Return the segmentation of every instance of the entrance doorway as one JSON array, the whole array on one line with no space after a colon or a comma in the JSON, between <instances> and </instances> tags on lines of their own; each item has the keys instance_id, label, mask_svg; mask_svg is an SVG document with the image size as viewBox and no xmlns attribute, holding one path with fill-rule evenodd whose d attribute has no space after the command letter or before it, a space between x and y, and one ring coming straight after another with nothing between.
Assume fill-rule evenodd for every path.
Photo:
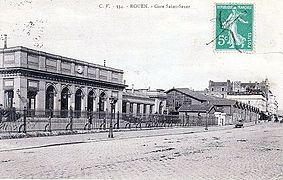
<instances>
[{"instance_id":1,"label":"entrance doorway","mask_svg":"<svg viewBox=\"0 0 283 180\"><path fill-rule=\"evenodd\" d=\"M102 118L106 118L106 113L105 111L106 107L105 109L106 102L105 104L106 99L106 95L105 92L102 92L99 97L99 106L98 104L99 108L99 116L100 120Z\"/></svg>"},{"instance_id":2,"label":"entrance doorway","mask_svg":"<svg viewBox=\"0 0 283 180\"><path fill-rule=\"evenodd\" d=\"M105 111L105 106L106 96L105 92L102 92L99 97L99 112Z\"/></svg>"},{"instance_id":3,"label":"entrance doorway","mask_svg":"<svg viewBox=\"0 0 283 180\"><path fill-rule=\"evenodd\" d=\"M62 90L61 95L61 117L67 117L68 115L68 108L69 104L68 103L69 89L66 87Z\"/></svg>"},{"instance_id":4,"label":"entrance doorway","mask_svg":"<svg viewBox=\"0 0 283 180\"><path fill-rule=\"evenodd\" d=\"M94 92L92 91L90 91L88 95L87 106L87 111L89 112L93 112L94 104Z\"/></svg>"},{"instance_id":5,"label":"entrance doorway","mask_svg":"<svg viewBox=\"0 0 283 180\"><path fill-rule=\"evenodd\" d=\"M77 118L81 116L81 110L82 96L82 90L80 89L78 89L75 94L75 117L77 117Z\"/></svg>"},{"instance_id":6,"label":"entrance doorway","mask_svg":"<svg viewBox=\"0 0 283 180\"><path fill-rule=\"evenodd\" d=\"M49 86L46 91L46 103L45 105L46 113L49 117L51 114L51 116L53 115L54 105L54 100L55 90L53 86Z\"/></svg>"}]
</instances>

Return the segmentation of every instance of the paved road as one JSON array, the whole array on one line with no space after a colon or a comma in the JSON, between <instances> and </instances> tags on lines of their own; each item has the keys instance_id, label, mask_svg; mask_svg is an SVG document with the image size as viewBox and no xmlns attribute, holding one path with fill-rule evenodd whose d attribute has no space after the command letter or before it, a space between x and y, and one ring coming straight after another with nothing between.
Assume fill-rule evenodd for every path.
<instances>
[{"instance_id":1,"label":"paved road","mask_svg":"<svg viewBox=\"0 0 283 180\"><path fill-rule=\"evenodd\" d=\"M239 129L235 129L230 126L224 127L218 129L212 128L207 132L202 132L203 128L188 129L184 128L115 133L115 138L110 140L105 137L105 133L68 136L34 138L26 139L0 140L0 167L1 171L0 178L79 178L122 179L241 179L283 179L283 125L269 122Z\"/></svg>"}]
</instances>

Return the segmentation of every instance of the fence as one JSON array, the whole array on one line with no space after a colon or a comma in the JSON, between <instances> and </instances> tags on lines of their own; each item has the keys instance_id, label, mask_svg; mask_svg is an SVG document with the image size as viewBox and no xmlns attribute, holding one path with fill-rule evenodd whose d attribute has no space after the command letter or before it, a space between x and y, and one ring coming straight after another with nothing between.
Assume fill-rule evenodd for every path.
<instances>
[{"instance_id":1,"label":"fence","mask_svg":"<svg viewBox=\"0 0 283 180\"><path fill-rule=\"evenodd\" d=\"M215 117L185 116L176 115L144 114L115 113L99 112L77 111L70 110L58 111L53 111L47 110L43 111L25 110L19 111L14 109L6 110L0 109L0 133L7 132L21 132L52 131L62 131L85 130L93 130L97 129L106 130L110 128L111 122L114 129L139 129L155 127L173 127L208 126L217 125L217 120Z\"/></svg>"}]
</instances>

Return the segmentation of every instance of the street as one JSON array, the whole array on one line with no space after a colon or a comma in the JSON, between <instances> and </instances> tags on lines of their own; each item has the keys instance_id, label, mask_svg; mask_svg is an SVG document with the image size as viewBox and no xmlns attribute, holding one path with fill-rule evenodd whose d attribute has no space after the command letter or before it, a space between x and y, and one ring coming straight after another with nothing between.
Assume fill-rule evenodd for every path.
<instances>
[{"instance_id":1,"label":"street","mask_svg":"<svg viewBox=\"0 0 283 180\"><path fill-rule=\"evenodd\" d=\"M12 139L0 140L0 165L1 173L0 178L82 178L105 179L283 179L283 125L278 123L265 122L252 126L247 126L243 128L234 128L231 126L210 128L207 132L203 131L203 127L199 128L181 128L154 130L119 132L114 132L114 139L107 139L107 133L86 134L18 139Z\"/></svg>"}]
</instances>

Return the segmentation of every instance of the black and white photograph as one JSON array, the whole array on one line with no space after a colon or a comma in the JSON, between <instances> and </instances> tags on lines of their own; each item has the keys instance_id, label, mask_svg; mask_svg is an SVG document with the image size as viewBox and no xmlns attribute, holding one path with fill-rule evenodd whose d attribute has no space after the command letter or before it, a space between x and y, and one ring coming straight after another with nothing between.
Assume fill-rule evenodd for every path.
<instances>
[{"instance_id":1,"label":"black and white photograph","mask_svg":"<svg viewBox=\"0 0 283 180\"><path fill-rule=\"evenodd\" d=\"M152 0L19 0L0 0L0 175L0 179L141 179L228 180L283 180L283 20L283 1L273 0Z\"/></svg>"}]
</instances>

